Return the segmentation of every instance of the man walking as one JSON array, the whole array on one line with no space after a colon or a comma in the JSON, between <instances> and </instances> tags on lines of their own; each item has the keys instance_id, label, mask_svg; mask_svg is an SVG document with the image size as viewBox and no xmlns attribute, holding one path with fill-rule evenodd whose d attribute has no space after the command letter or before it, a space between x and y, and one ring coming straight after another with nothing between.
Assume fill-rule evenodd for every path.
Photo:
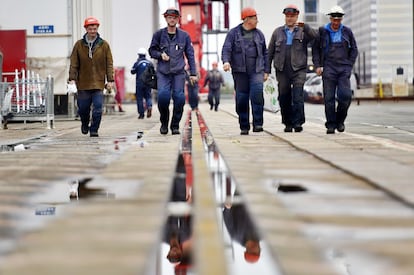
<instances>
[{"instance_id":1,"label":"man walking","mask_svg":"<svg viewBox=\"0 0 414 275\"><path fill-rule=\"evenodd\" d=\"M335 134L335 128L338 132L342 132L346 129L344 124L352 98L352 91L350 85L350 77L352 73L352 69L358 55L357 45L352 30L341 23L345 13L340 6L334 6L328 14L330 17L330 22L324 26L319 28L319 38L315 40L313 47L313 62L316 68L316 74L322 75L326 122L327 134ZM338 102L336 107L336 100Z\"/></svg>"},{"instance_id":2,"label":"man walking","mask_svg":"<svg viewBox=\"0 0 414 275\"><path fill-rule=\"evenodd\" d=\"M171 98L173 99L173 111L170 126L171 131L173 135L180 134L179 128L179 124L182 117L185 100L184 88L185 82L185 57L187 58L190 72L190 82L196 82L198 80L194 55L194 51L189 34L177 27L180 16L179 11L175 8L168 8L163 15L167 23L167 27L161 29L154 33L149 50L150 56L158 61L157 69L158 89L158 107L160 114L160 123L161 121L160 133L164 135L168 134L168 126L170 115L169 106Z\"/></svg>"},{"instance_id":3,"label":"man walking","mask_svg":"<svg viewBox=\"0 0 414 275\"><path fill-rule=\"evenodd\" d=\"M90 133L90 137L98 137L98 131L101 122L103 106L103 90L106 84L109 89L114 88L114 73L112 53L108 42L102 39L98 33L98 29L100 25L99 21L94 17L87 17L84 22L84 27L86 31L82 39L78 40L74 46L70 57L69 80L69 84L77 84L77 99L78 111L81 121L81 130L82 134L86 134ZM92 109L92 118L90 122L91 107Z\"/></svg>"},{"instance_id":4,"label":"man walking","mask_svg":"<svg viewBox=\"0 0 414 275\"><path fill-rule=\"evenodd\" d=\"M270 68L272 61L274 66L278 83L279 99L282 121L285 126L285 132L301 132L303 129L302 125L305 121L303 88L306 78L308 45L317 35L317 31L312 29L308 25L298 21L299 9L294 5L289 5L284 8L283 13L285 16L285 25L279 27L275 29L270 40L268 48L269 54L268 71Z\"/></svg>"},{"instance_id":5,"label":"man walking","mask_svg":"<svg viewBox=\"0 0 414 275\"><path fill-rule=\"evenodd\" d=\"M241 16L243 22L229 31L224 42L222 50L223 71L231 71L233 76L236 95L236 109L239 119L240 135L248 135L250 130L249 113L250 112L249 103L251 103L253 120L253 132L259 132L263 131L263 113L264 109L263 82L267 79L269 71L267 69L268 53L264 35L260 30L256 28L258 22L256 10L250 7L242 9Z\"/></svg>"},{"instance_id":6,"label":"man walking","mask_svg":"<svg viewBox=\"0 0 414 275\"><path fill-rule=\"evenodd\" d=\"M220 94L221 86L224 85L224 80L222 75L218 70L218 63L214 61L212 64L212 70L210 70L207 74L206 79L205 77L204 87L208 85L208 101L210 105L210 110L215 109L213 110L218 111L218 107L220 103Z\"/></svg>"},{"instance_id":7,"label":"man walking","mask_svg":"<svg viewBox=\"0 0 414 275\"><path fill-rule=\"evenodd\" d=\"M151 93L152 89L144 83L141 76L148 67L154 66L150 60L146 59L147 50L144 48L140 48L138 51L138 59L134 64L131 70L131 74L136 74L136 100L138 115L138 119L144 119L145 115L144 100L145 98L145 102L147 113L147 118L150 118L152 115L152 97Z\"/></svg>"}]
</instances>

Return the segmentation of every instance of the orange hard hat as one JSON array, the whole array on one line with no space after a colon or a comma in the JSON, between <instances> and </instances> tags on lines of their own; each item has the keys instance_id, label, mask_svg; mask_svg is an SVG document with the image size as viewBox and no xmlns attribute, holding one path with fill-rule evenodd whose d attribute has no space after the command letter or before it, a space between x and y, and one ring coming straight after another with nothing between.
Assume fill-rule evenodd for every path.
<instances>
[{"instance_id":1,"label":"orange hard hat","mask_svg":"<svg viewBox=\"0 0 414 275\"><path fill-rule=\"evenodd\" d=\"M244 252L244 257L246 262L250 263L254 263L258 261L260 257L260 255L246 252Z\"/></svg>"},{"instance_id":2,"label":"orange hard hat","mask_svg":"<svg viewBox=\"0 0 414 275\"><path fill-rule=\"evenodd\" d=\"M299 14L299 10L297 6L293 4L290 4L286 6L283 11L283 14L291 13L292 14Z\"/></svg>"},{"instance_id":3,"label":"orange hard hat","mask_svg":"<svg viewBox=\"0 0 414 275\"><path fill-rule=\"evenodd\" d=\"M86 18L84 22L84 26L85 28L90 25L98 25L98 26L100 25L99 21L96 17L90 16Z\"/></svg>"},{"instance_id":4,"label":"orange hard hat","mask_svg":"<svg viewBox=\"0 0 414 275\"><path fill-rule=\"evenodd\" d=\"M243 20L247 17L256 16L257 14L256 10L250 7L245 7L247 8L243 8L241 12L241 19Z\"/></svg>"}]
</instances>

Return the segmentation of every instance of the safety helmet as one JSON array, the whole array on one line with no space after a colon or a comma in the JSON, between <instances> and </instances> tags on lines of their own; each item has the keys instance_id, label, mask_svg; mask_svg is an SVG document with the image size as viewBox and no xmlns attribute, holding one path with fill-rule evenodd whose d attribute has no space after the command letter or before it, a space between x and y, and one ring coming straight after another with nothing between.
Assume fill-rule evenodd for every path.
<instances>
[{"instance_id":1,"label":"safety helmet","mask_svg":"<svg viewBox=\"0 0 414 275\"><path fill-rule=\"evenodd\" d=\"M138 51L138 55L146 55L147 54L147 50L144 48L139 48Z\"/></svg>"},{"instance_id":2,"label":"safety helmet","mask_svg":"<svg viewBox=\"0 0 414 275\"><path fill-rule=\"evenodd\" d=\"M258 254L248 253L246 250L244 253L244 258L246 262L250 263L254 263L258 261L260 257L260 255Z\"/></svg>"},{"instance_id":3,"label":"safety helmet","mask_svg":"<svg viewBox=\"0 0 414 275\"><path fill-rule=\"evenodd\" d=\"M85 28L90 25L98 25L98 26L100 25L99 21L96 17L90 16L86 18L84 22L84 26Z\"/></svg>"},{"instance_id":4,"label":"safety helmet","mask_svg":"<svg viewBox=\"0 0 414 275\"><path fill-rule=\"evenodd\" d=\"M299 10L297 6L293 4L290 4L286 6L283 11L283 14L291 13L294 14L299 14Z\"/></svg>"},{"instance_id":5,"label":"safety helmet","mask_svg":"<svg viewBox=\"0 0 414 275\"><path fill-rule=\"evenodd\" d=\"M331 18L342 18L345 13L344 11L340 6L336 5L337 6L333 6L330 11L327 15L330 15Z\"/></svg>"},{"instance_id":6,"label":"safety helmet","mask_svg":"<svg viewBox=\"0 0 414 275\"><path fill-rule=\"evenodd\" d=\"M250 7L245 7L247 8L243 8L241 12L241 19L243 20L247 17L256 16L257 14L256 10Z\"/></svg>"},{"instance_id":7,"label":"safety helmet","mask_svg":"<svg viewBox=\"0 0 414 275\"><path fill-rule=\"evenodd\" d=\"M163 15L165 16L163 17L170 16L180 17L180 13L179 10L175 9L177 8L172 7L170 8L169 8L165 11Z\"/></svg>"}]
</instances>

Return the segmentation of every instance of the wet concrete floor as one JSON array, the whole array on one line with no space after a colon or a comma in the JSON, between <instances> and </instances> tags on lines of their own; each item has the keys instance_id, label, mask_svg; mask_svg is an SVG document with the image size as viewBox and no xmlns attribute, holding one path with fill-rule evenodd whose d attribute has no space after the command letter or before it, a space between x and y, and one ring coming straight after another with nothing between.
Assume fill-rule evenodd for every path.
<instances>
[{"instance_id":1,"label":"wet concrete floor","mask_svg":"<svg viewBox=\"0 0 414 275\"><path fill-rule=\"evenodd\" d=\"M345 133L327 137L319 119L317 106L310 106L309 117L303 133L283 133L279 114L265 113L265 132L240 136L232 102L223 102L219 112L210 112L204 103L199 106L211 137L205 137L206 159L214 185L216 219L220 225L226 263L227 274L245 274L240 271L265 273L259 270L271 270L274 274L409 274L414 269L410 261L413 249L412 195L411 186L413 159L409 126L399 125L407 133L405 138L399 129L399 141L378 136L371 127L350 124ZM152 119L137 120L133 106L127 106L127 114L107 115L104 119L99 138L95 139L80 134L79 121L57 121L53 130L40 129L39 124L9 124L9 130L1 132L1 144L4 152L0 154L1 222L1 274L80 274L171 274L181 263L174 265L166 258L168 246L161 240L167 224L184 224L189 221L182 218L182 211L191 211L184 216L196 219L199 208L171 202L171 187L179 181L187 178L177 172L179 153L189 146L182 144L178 136L160 136L156 111ZM253 225L261 239L261 253L253 264L244 258L244 247L233 240L224 218L232 208ZM201 275L210 269L198 261L198 265L188 265L183 268ZM195 249L195 254L203 252L199 244ZM199 180L194 172L194 189ZM182 135L186 134L184 117ZM198 121L194 115L192 124Z\"/></svg>"}]
</instances>

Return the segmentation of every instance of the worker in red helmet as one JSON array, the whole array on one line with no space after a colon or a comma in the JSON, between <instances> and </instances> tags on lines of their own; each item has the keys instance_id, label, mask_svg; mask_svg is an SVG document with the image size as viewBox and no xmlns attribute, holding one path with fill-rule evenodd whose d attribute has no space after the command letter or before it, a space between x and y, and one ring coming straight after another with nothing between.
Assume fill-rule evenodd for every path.
<instances>
[{"instance_id":1,"label":"worker in red helmet","mask_svg":"<svg viewBox=\"0 0 414 275\"><path fill-rule=\"evenodd\" d=\"M190 73L189 80L192 84L198 81L198 77L194 53L194 49L189 34L185 31L177 27L179 21L180 15L179 11L174 8L168 8L163 14L167 24L167 27L160 29L153 34L149 50L150 56L154 59L158 60L157 69L158 103L158 107L160 114L160 123L161 121L160 133L165 136L168 132L168 126L170 119L170 112L169 108L171 97L173 100L173 111L170 124L170 128L173 135L181 134L179 129L185 103L184 87L186 75L185 68L187 59Z\"/></svg>"},{"instance_id":2,"label":"worker in red helmet","mask_svg":"<svg viewBox=\"0 0 414 275\"><path fill-rule=\"evenodd\" d=\"M303 88L306 78L308 54L308 47L317 35L317 31L313 29L307 24L298 21L299 11L297 5L289 4L282 10L285 17L285 24L276 28L273 32L268 46L269 56L268 66L269 71L273 62L274 67L278 84L278 96L281 113L282 123L285 125L284 132L302 132L305 121L304 102L304 95Z\"/></svg>"},{"instance_id":3,"label":"worker in red helmet","mask_svg":"<svg viewBox=\"0 0 414 275\"><path fill-rule=\"evenodd\" d=\"M81 39L76 42L73 48L70 58L69 79L69 83L77 85L77 98L78 114L81 120L81 132L85 135L89 133L91 137L98 137L98 131L101 123L103 104L103 88L114 89L114 71L112 54L109 43L100 37L98 30L100 23L97 18L91 16L84 19L84 27L86 32Z\"/></svg>"},{"instance_id":4,"label":"worker in red helmet","mask_svg":"<svg viewBox=\"0 0 414 275\"><path fill-rule=\"evenodd\" d=\"M231 71L233 77L236 94L235 98L236 102L236 110L239 119L240 135L248 135L250 128L250 103L252 110L252 116L253 132L263 132L263 114L264 108L263 83L267 78L270 71L267 65L268 57L267 47L264 35L257 27L258 21L256 10L248 6L241 11L241 15L242 23L232 29L227 33L225 41L222 48L222 58L224 71Z\"/></svg>"}]
</instances>

